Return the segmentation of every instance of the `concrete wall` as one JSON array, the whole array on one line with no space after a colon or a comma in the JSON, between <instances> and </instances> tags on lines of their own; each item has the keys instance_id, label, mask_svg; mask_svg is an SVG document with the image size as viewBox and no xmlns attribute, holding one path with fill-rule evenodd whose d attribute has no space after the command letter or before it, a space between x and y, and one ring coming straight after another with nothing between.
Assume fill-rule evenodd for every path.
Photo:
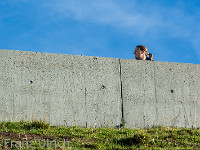
<instances>
[{"instance_id":1,"label":"concrete wall","mask_svg":"<svg viewBox=\"0 0 200 150\"><path fill-rule=\"evenodd\" d=\"M121 108L120 77L119 60L117 59L77 56L56 54L41 53L6 50L0 50L0 96L0 120L15 120L13 121L26 120L41 119L55 125L64 125L71 126L73 125L87 127L98 127L102 126L109 127L114 127L120 124L121 118Z\"/></svg>"},{"instance_id":2,"label":"concrete wall","mask_svg":"<svg viewBox=\"0 0 200 150\"><path fill-rule=\"evenodd\" d=\"M107 58L84 56L75 56L71 55L42 53L7 50L0 50L0 57L1 61L0 66L0 121L6 121L11 120L15 121L24 120L45 120L51 124L56 125L91 127L115 127L120 125L123 116L127 127L132 128L139 128L150 127L160 125L165 126L190 127L200 127L200 65L192 64L186 64L150 61L142 61L123 59Z\"/></svg>"},{"instance_id":3,"label":"concrete wall","mask_svg":"<svg viewBox=\"0 0 200 150\"><path fill-rule=\"evenodd\" d=\"M196 127L200 127L200 65L194 64L186 64L163 62L140 61L130 60L121 60L122 75L122 79L123 111L123 115L126 122L126 126L130 128L142 128L156 126L160 125L162 126L185 127L189 128Z\"/></svg>"}]
</instances>

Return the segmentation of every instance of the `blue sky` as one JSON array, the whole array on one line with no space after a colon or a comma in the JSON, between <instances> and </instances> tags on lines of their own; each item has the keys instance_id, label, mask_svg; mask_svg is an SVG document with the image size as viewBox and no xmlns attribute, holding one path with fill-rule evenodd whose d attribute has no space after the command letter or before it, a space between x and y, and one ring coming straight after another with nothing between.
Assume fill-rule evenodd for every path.
<instances>
[{"instance_id":1,"label":"blue sky","mask_svg":"<svg viewBox=\"0 0 200 150\"><path fill-rule=\"evenodd\" d=\"M129 59L134 59L133 51L136 45L146 45L150 53L154 53L154 60L159 61L200 64L200 0L0 0L0 49L16 50L53 53L105 57Z\"/></svg>"}]
</instances>

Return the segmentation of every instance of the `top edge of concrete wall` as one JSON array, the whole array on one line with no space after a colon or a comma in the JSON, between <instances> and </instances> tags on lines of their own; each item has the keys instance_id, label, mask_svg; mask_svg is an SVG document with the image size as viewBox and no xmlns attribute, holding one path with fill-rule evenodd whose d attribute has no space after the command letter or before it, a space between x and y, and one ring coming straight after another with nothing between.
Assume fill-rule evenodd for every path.
<instances>
[{"instance_id":1,"label":"top edge of concrete wall","mask_svg":"<svg viewBox=\"0 0 200 150\"><path fill-rule=\"evenodd\" d=\"M62 53L64 54L59 53L55 53L41 52L25 51L19 50L12 50L4 49L0 49L0 53L2 51L12 51L21 52L32 53L45 54L59 55L63 55L74 56L84 57L97 58L108 58L110 57L106 57L92 56L80 55L66 54ZM120 59L118 58L111 58L114 59Z\"/></svg>"},{"instance_id":2,"label":"top edge of concrete wall","mask_svg":"<svg viewBox=\"0 0 200 150\"><path fill-rule=\"evenodd\" d=\"M172 62L162 61L153 60L155 61L143 61L146 62L157 62L162 63L175 64L184 64L182 65L187 64L196 65L200 65L200 64L188 63ZM143 60L129 59L119 59L121 60L130 61L128 62L133 61L141 61Z\"/></svg>"},{"instance_id":3,"label":"top edge of concrete wall","mask_svg":"<svg viewBox=\"0 0 200 150\"><path fill-rule=\"evenodd\" d=\"M16 51L21 52L36 53L46 54L59 55L66 55L73 56L88 57L103 58L111 58L109 57L92 56L80 55L66 54L54 53L42 52L37 52L29 51L15 50L1 49L0 50L1 51ZM195 64L193 63L185 63L173 62L159 61L154 60L153 62L168 63L170 63L175 64L173 63L180 64ZM129 59L115 58L112 57L112 59L117 59L131 61L137 61L139 60L133 59ZM196 64L196 65L200 65L200 64Z\"/></svg>"}]
</instances>

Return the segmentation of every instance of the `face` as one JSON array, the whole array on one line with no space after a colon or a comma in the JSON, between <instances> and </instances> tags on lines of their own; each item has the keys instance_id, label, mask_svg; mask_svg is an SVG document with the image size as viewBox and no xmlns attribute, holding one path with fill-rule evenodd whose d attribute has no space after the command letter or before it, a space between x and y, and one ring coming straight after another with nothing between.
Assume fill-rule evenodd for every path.
<instances>
[{"instance_id":1,"label":"face","mask_svg":"<svg viewBox=\"0 0 200 150\"><path fill-rule=\"evenodd\" d=\"M136 47L134 52L135 58L139 60L143 60L144 58L144 51L141 51L139 47Z\"/></svg>"}]
</instances>

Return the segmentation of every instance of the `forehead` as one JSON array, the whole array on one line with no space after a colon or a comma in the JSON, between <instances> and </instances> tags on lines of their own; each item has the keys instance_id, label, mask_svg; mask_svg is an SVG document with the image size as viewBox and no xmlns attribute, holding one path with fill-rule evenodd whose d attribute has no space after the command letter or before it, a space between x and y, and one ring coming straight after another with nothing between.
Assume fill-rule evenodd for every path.
<instances>
[{"instance_id":1,"label":"forehead","mask_svg":"<svg viewBox=\"0 0 200 150\"><path fill-rule=\"evenodd\" d=\"M140 50L140 48L138 47L136 47L135 50Z\"/></svg>"}]
</instances>

